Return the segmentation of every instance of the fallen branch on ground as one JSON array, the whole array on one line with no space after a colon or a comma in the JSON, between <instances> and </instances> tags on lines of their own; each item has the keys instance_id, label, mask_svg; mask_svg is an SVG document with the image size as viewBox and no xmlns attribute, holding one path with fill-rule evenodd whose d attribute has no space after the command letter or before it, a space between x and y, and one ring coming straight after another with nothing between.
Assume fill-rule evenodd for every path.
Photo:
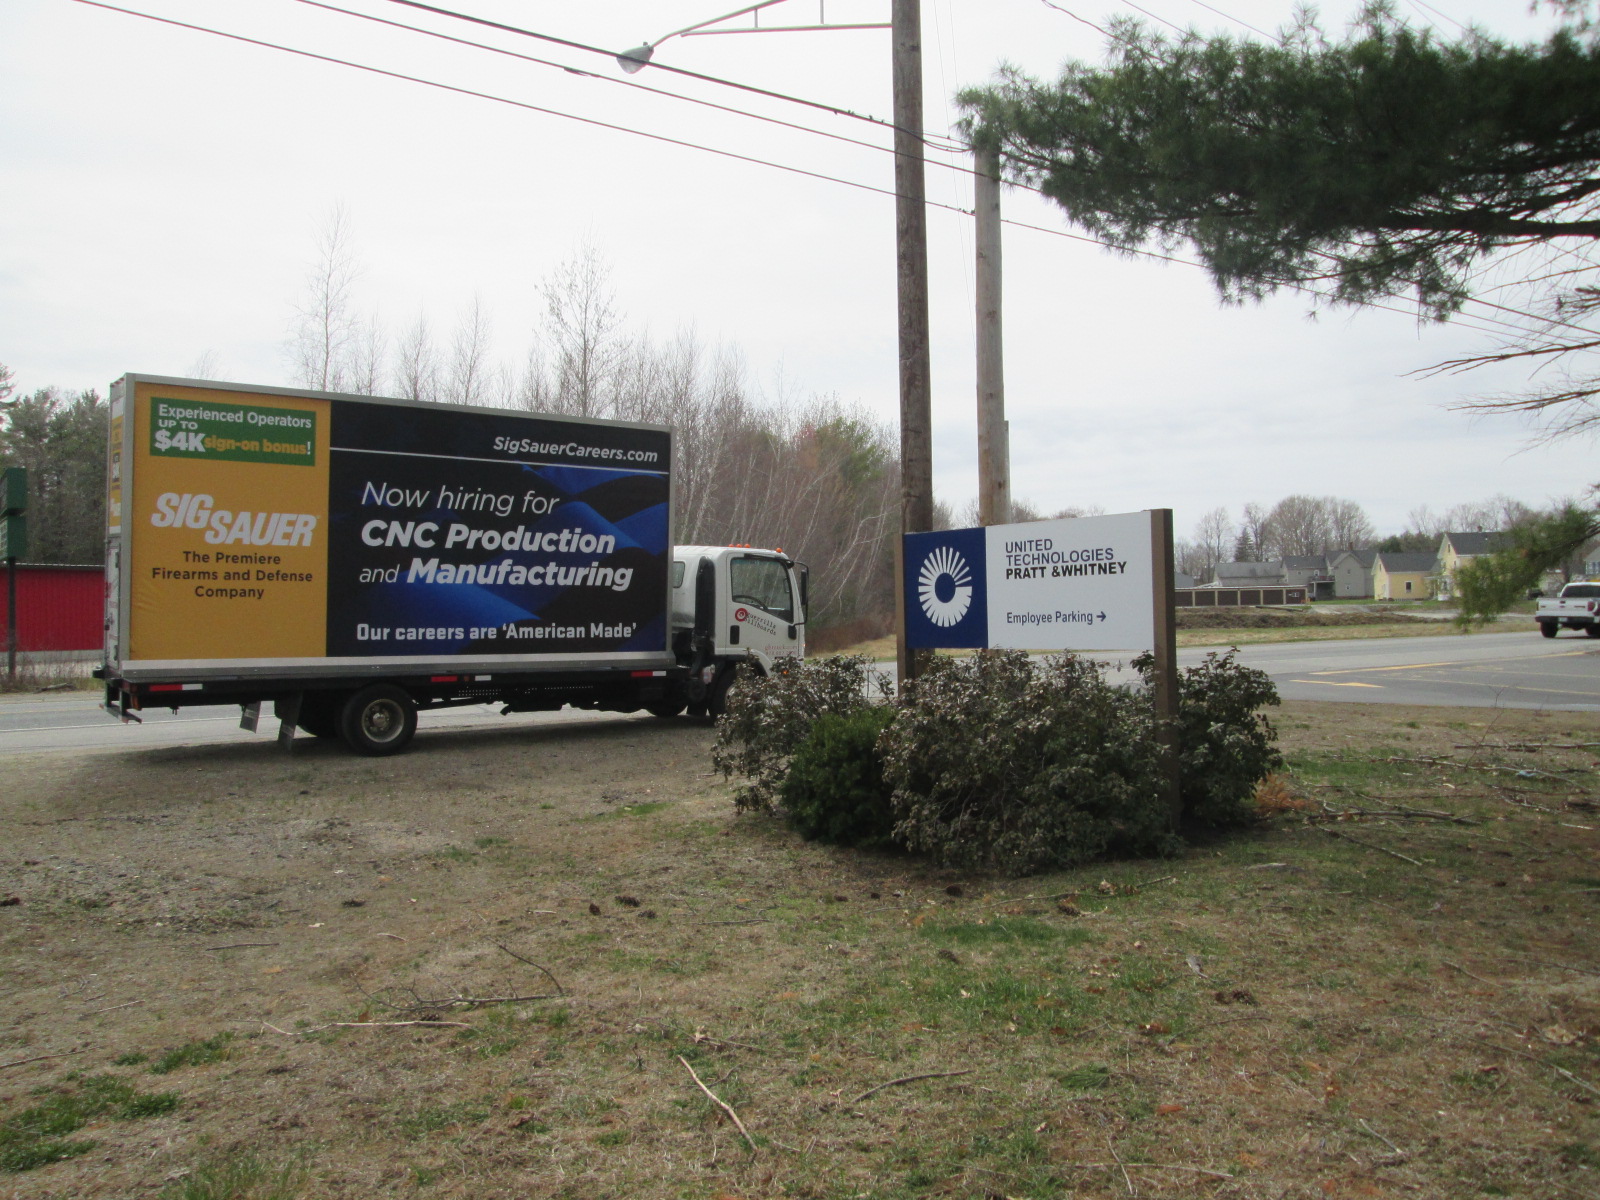
<instances>
[{"instance_id":1,"label":"fallen branch on ground","mask_svg":"<svg viewBox=\"0 0 1600 1200\"><path fill-rule=\"evenodd\" d=\"M926 1073L911 1075L890 1080L869 1089L848 1102L852 1106L878 1092L894 1086L925 1079L955 1077L972 1073L974 1069L969 1068L955 1071Z\"/></svg>"},{"instance_id":2,"label":"fallen branch on ground","mask_svg":"<svg viewBox=\"0 0 1600 1200\"><path fill-rule=\"evenodd\" d=\"M140 1005L146 1002L144 999L137 999L99 1010L94 1010L82 1015L86 1017L89 1016L98 1015L128 1007Z\"/></svg>"},{"instance_id":3,"label":"fallen branch on ground","mask_svg":"<svg viewBox=\"0 0 1600 1200\"><path fill-rule=\"evenodd\" d=\"M1433 757L1412 757L1390 756L1380 761L1395 763L1404 763L1448 767L1458 769L1485 772L1505 772L1523 776L1548 776L1554 778L1560 775L1578 773L1589 768L1563 768L1553 771L1505 765L1466 763L1447 758Z\"/></svg>"},{"instance_id":4,"label":"fallen branch on ground","mask_svg":"<svg viewBox=\"0 0 1600 1200\"><path fill-rule=\"evenodd\" d=\"M422 1026L471 1028L470 1023L456 1021L436 1020L409 1020L403 1021L368 1022L333 1022L294 1031L283 1030L263 1020L263 1027L284 1036L303 1036L330 1028L362 1028Z\"/></svg>"},{"instance_id":5,"label":"fallen branch on ground","mask_svg":"<svg viewBox=\"0 0 1600 1200\"><path fill-rule=\"evenodd\" d=\"M554 983L560 993L565 994L565 990L563 986L550 971L539 964L511 950L503 944L495 943L496 947L516 959L535 968L541 972Z\"/></svg>"},{"instance_id":6,"label":"fallen branch on ground","mask_svg":"<svg viewBox=\"0 0 1600 1200\"><path fill-rule=\"evenodd\" d=\"M1119 1162L1097 1162L1067 1163L1060 1164L1066 1167L1081 1169L1112 1169L1116 1168L1135 1169L1148 1169L1187 1172L1223 1179L1233 1179L1237 1177L1232 1174L1216 1170L1176 1164L1163 1164L1139 1162Z\"/></svg>"},{"instance_id":7,"label":"fallen branch on ground","mask_svg":"<svg viewBox=\"0 0 1600 1200\"><path fill-rule=\"evenodd\" d=\"M30 1057L0 1064L0 1069L4 1069L34 1062L55 1059L72 1055L81 1052L78 1050Z\"/></svg>"},{"instance_id":8,"label":"fallen branch on ground","mask_svg":"<svg viewBox=\"0 0 1600 1200\"><path fill-rule=\"evenodd\" d=\"M1573 1083L1596 1095L1600 1095L1600 1089L1580 1079L1567 1070L1560 1068L1554 1068L1555 1072Z\"/></svg>"},{"instance_id":9,"label":"fallen branch on ground","mask_svg":"<svg viewBox=\"0 0 1600 1200\"><path fill-rule=\"evenodd\" d=\"M703 1082L688 1061L680 1055L678 1059L689 1073L700 1090L722 1109L729 1116L748 1145L752 1153L757 1152L757 1147L736 1111L729 1105L713 1093Z\"/></svg>"},{"instance_id":10,"label":"fallen branch on ground","mask_svg":"<svg viewBox=\"0 0 1600 1200\"><path fill-rule=\"evenodd\" d=\"M1354 844L1381 852L1421 868L1424 864L1405 855L1373 843L1365 842L1338 831L1319 826L1315 826L1327 835L1349 841Z\"/></svg>"},{"instance_id":11,"label":"fallen branch on ground","mask_svg":"<svg viewBox=\"0 0 1600 1200\"><path fill-rule=\"evenodd\" d=\"M1524 742L1496 745L1494 749L1513 752L1533 752L1548 749L1583 749L1600 747L1600 742L1570 743L1533 743ZM1455 744L1452 748L1481 750L1487 747L1473 744Z\"/></svg>"},{"instance_id":12,"label":"fallen branch on ground","mask_svg":"<svg viewBox=\"0 0 1600 1200\"><path fill-rule=\"evenodd\" d=\"M1480 821L1441 811L1420 809L1393 802L1394 808L1387 810L1380 810L1356 808L1344 809L1334 809L1325 801L1320 801L1323 815L1334 818L1353 816L1387 818L1421 817L1463 825L1474 826L1479 825ZM1315 815L1307 819L1316 820Z\"/></svg>"}]
</instances>

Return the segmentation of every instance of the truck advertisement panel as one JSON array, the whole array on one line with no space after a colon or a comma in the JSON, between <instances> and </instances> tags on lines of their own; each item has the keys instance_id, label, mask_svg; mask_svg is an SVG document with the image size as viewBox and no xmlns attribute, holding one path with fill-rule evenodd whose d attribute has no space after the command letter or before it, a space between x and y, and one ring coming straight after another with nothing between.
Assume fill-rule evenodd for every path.
<instances>
[{"instance_id":1,"label":"truck advertisement panel","mask_svg":"<svg viewBox=\"0 0 1600 1200\"><path fill-rule=\"evenodd\" d=\"M129 377L130 429L122 527L129 618L123 662L132 667L208 666L223 660L245 666L406 664L452 659L484 663L638 658L666 652L671 446L666 429L423 404L225 389Z\"/></svg>"}]
</instances>

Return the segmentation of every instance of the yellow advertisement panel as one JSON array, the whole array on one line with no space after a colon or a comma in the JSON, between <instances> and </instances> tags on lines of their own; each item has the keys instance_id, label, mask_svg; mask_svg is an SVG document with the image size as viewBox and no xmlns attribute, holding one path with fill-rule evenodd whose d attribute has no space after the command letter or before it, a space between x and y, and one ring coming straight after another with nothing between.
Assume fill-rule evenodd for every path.
<instances>
[{"instance_id":1,"label":"yellow advertisement panel","mask_svg":"<svg viewBox=\"0 0 1600 1200\"><path fill-rule=\"evenodd\" d=\"M133 421L131 495L124 494L131 618L126 658L137 661L221 659L256 660L317 657L325 654L328 559L330 416L326 400L226 391L140 381L135 384L126 417Z\"/></svg>"}]
</instances>

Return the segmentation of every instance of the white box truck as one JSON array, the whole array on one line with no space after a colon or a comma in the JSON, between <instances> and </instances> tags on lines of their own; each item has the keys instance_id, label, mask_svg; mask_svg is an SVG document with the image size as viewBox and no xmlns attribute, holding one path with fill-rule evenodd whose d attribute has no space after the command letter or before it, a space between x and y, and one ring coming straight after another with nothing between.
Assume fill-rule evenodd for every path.
<instances>
[{"instance_id":1,"label":"white box truck","mask_svg":"<svg viewBox=\"0 0 1600 1200\"><path fill-rule=\"evenodd\" d=\"M392 755L411 741L419 710L498 702L508 712L577 708L716 716L740 662L767 673L783 655L803 655L807 569L777 549L672 545L672 435L665 427L491 409L129 374L111 386L106 611L105 708L125 721L147 709L238 704L249 729L272 702L286 742L298 729L317 737L340 737L359 754Z\"/></svg>"}]
</instances>

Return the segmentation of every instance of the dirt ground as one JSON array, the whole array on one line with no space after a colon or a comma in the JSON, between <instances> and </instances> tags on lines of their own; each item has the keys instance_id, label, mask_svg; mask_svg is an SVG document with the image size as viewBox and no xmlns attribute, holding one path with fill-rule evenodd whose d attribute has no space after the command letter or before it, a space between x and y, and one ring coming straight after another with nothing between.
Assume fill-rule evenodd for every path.
<instances>
[{"instance_id":1,"label":"dirt ground","mask_svg":"<svg viewBox=\"0 0 1600 1200\"><path fill-rule=\"evenodd\" d=\"M1348 889L1378 888L1365 872L1411 868L1354 844L1285 831L1167 863L1114 864L1047 881L971 880L909 860L806 845L768 818L734 815L728 784L709 770L710 729L691 721L598 721L567 726L433 732L401 758L371 761L305 738L287 755L267 742L86 755L28 754L0 760L0 1118L103 1075L177 1097L170 1113L87 1123L88 1151L0 1178L1 1197L677 1196L747 1200L760 1196L1533 1195L1512 1185L1535 1170L1560 1195L1600 1195L1581 1173L1600 1166L1582 1090L1517 1100L1526 1128L1505 1129L1517 1059L1444 1049L1477 1021L1562 1030L1574 1054L1600 1032L1591 893L1600 890L1600 822L1557 806L1485 809L1539 824L1498 836L1537 865L1498 859L1481 901L1383 892L1355 925L1334 926L1310 865L1275 872L1303 853L1351 855ZM1278 713L1287 752L1339 756L1387 744L1418 757L1489 739L1600 740L1596 715L1295 703ZM1084 1008L1081 1026L1049 989L982 1017L959 1015L990 955L1026 951L1032 936L1060 971L1073 946L1127 958L1085 958L1072 1004L1108 1005L1141 961L1172 941L1116 1009ZM1390 919L1378 905L1404 911L1404 928L1379 955L1419 964L1379 1001L1421 1005L1441 1023L1380 1028L1389 1013L1322 976L1318 956L1373 952L1367 921ZM1434 1038L1448 1100L1394 1083L1369 1110L1372 1138L1336 1107L1357 1094L1340 1056L1400 1059ZM1268 1070L1259 1046L1152 1042L1193 1005L1235 1001L1211 1036L1258 1039L1274 1011L1299 1013L1302 1042ZM1052 906L1014 909L1018 925L990 950L992 897L1051 890L1092 895L1100 922L1084 935ZM286 1190L180 1190L224 1167L267 1163L307 1173ZM1450 1136L1418 1132L1448 1105L1483 1108L1466 1130L1474 1183L1461 1193L1439 1182L1456 1169ZM1525 955L1574 966L1540 975L1533 999L1482 978L1504 974L1507 940ZM755 1127L758 1155L687 1074L690 1068ZM1230 955L1259 964L1248 990L1198 966ZM1099 1171L1069 1187L1037 1173L1053 1154ZM898 1120L844 1111L843 1102L885 1080L898 1085L869 1103ZM956 1073L988 1061L995 1078L904 1085L897 1077ZM1170 913L1130 882L1190 887ZM1023 978L1022 960L996 959L984 989ZM1186 1053L1211 1083L1178 1089ZM1535 901L1557 915L1503 929ZM1491 930L1494 947L1479 954L1459 941ZM939 1158L959 1123L964 1158ZM1092 1107L1121 1086L1120 1110ZM1008 1130L972 1133L999 1112ZM950 934L935 961L930 929ZM1530 1049L1504 1028L1493 1041ZM1594 1064L1565 1057L1581 1080Z\"/></svg>"}]
</instances>

